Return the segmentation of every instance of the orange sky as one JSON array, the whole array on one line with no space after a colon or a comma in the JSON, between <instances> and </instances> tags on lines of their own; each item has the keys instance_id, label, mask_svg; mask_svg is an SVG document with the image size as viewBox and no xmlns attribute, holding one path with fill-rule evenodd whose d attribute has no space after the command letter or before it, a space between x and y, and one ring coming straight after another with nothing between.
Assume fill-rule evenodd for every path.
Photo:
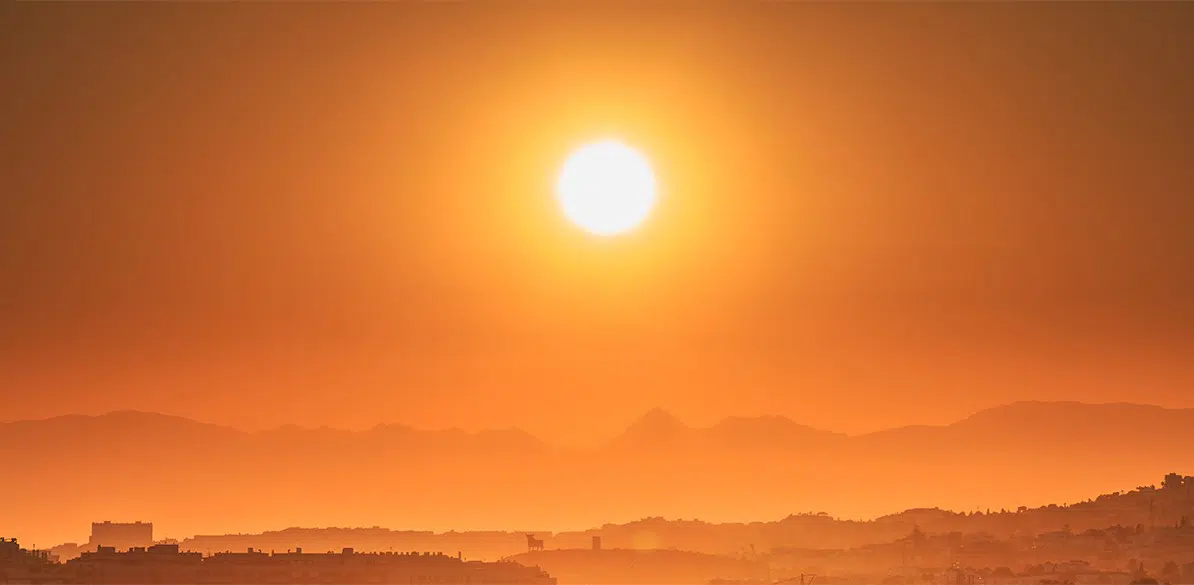
<instances>
[{"instance_id":1,"label":"orange sky","mask_svg":"<svg viewBox=\"0 0 1194 585\"><path fill-rule=\"evenodd\" d=\"M948 422L984 406L1021 399L1122 400L1194 407L1194 131L1193 12L1186 4L874 4L678 3L568 5L466 2L367 4L19 4L0 7L4 156L0 157L0 421L134 407L255 429L287 423L363 428L382 422L473 428L520 426L550 440L583 443L604 439L651 406L663 406L695 424L734 414L781 413L809 425L852 433L908 423ZM642 229L615 239L595 239L565 222L551 197L553 175L571 148L613 134L650 156L660 183L660 204Z\"/></svg>"}]
</instances>

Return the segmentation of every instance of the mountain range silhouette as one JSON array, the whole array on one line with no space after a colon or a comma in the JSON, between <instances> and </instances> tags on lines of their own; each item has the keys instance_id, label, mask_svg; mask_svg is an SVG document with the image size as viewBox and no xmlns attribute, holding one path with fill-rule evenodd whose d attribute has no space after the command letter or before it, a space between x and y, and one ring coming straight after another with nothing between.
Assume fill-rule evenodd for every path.
<instances>
[{"instance_id":1,"label":"mountain range silhouette","mask_svg":"<svg viewBox=\"0 0 1194 585\"><path fill-rule=\"evenodd\" d=\"M288 426L251 433L174 416L133 411L0 423L0 457L15 471L6 488L12 500L25 503L6 514L10 532L79 539L92 519L151 519L168 532L182 535L274 529L281 526L376 525L418 529L579 529L651 516L727 521L767 520L797 512L824 511L843 517L874 517L908 508L933 507L962 510L1062 503L1151 482L1189 462L1187 446L1194 440L1194 409L1169 409L1148 405L1023 402L987 409L950 425L905 427L853 436L813 428L779 416L727 418L705 429L689 426L662 409L652 409L607 443L589 450L556 448L519 429L471 432L382 425L363 431Z\"/></svg>"}]
</instances>

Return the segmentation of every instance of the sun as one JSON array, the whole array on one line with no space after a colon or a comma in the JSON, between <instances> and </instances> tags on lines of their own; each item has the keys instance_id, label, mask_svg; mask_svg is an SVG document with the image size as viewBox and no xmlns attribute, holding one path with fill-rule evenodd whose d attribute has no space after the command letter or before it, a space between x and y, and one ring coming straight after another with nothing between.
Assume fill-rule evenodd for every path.
<instances>
[{"instance_id":1,"label":"sun","mask_svg":"<svg viewBox=\"0 0 1194 585\"><path fill-rule=\"evenodd\" d=\"M646 159L639 151L617 141L607 140L586 145L573 152L561 169L556 186L557 197L566 216L573 222L590 233L605 236L611 236L625 232L640 224L648 215L656 201L656 183L654 175Z\"/></svg>"}]
</instances>

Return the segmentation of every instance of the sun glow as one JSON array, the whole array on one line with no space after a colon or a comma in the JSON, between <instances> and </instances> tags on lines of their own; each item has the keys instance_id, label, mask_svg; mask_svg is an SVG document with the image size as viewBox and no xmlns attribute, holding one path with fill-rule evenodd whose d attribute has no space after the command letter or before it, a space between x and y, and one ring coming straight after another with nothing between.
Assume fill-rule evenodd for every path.
<instances>
[{"instance_id":1,"label":"sun glow","mask_svg":"<svg viewBox=\"0 0 1194 585\"><path fill-rule=\"evenodd\" d=\"M596 235L611 236L624 232L638 225L647 217L656 200L656 183L654 175L645 157L635 149L615 141L602 141L582 147L572 154L561 169L556 186L557 196L565 215L578 226Z\"/></svg>"}]
</instances>

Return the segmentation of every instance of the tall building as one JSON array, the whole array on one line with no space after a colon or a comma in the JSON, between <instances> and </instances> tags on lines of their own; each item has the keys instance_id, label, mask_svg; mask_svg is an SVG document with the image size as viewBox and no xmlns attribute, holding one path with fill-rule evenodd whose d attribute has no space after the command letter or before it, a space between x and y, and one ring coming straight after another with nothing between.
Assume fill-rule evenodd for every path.
<instances>
[{"instance_id":1,"label":"tall building","mask_svg":"<svg viewBox=\"0 0 1194 585\"><path fill-rule=\"evenodd\" d=\"M88 548L100 546L114 547L117 551L123 551L136 547L147 547L153 545L153 535L152 522L115 523L110 521L103 522L93 522Z\"/></svg>"},{"instance_id":2,"label":"tall building","mask_svg":"<svg viewBox=\"0 0 1194 585\"><path fill-rule=\"evenodd\" d=\"M21 551L16 538L8 539L0 536L0 561L7 559L14 559L19 555Z\"/></svg>"}]
</instances>

